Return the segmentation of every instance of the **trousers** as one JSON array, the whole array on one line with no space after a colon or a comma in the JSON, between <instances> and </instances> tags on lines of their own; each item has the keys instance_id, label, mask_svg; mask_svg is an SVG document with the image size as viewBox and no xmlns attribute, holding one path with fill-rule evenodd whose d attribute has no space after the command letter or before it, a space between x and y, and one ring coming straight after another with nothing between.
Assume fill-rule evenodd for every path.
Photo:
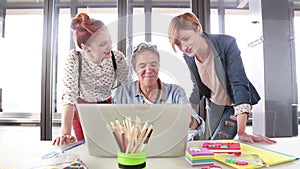
<instances>
[{"instance_id":1,"label":"trousers","mask_svg":"<svg viewBox=\"0 0 300 169\"><path fill-rule=\"evenodd\" d=\"M80 121L79 115L78 113L78 109L75 107L73 118L73 120L72 124L76 139L78 140L76 141L80 141L84 140L84 136L82 127ZM112 103L112 99L110 96L110 98L104 101L96 102L88 102L83 99L79 98L77 100L78 104L86 103L91 104L110 104Z\"/></svg>"},{"instance_id":2,"label":"trousers","mask_svg":"<svg viewBox=\"0 0 300 169\"><path fill-rule=\"evenodd\" d=\"M234 139L237 133L237 122L236 118L234 114L234 107L232 106L225 106L217 105L212 102L207 102L207 106L206 108L207 112L208 124L210 135L210 139L215 140Z\"/></svg>"}]
</instances>

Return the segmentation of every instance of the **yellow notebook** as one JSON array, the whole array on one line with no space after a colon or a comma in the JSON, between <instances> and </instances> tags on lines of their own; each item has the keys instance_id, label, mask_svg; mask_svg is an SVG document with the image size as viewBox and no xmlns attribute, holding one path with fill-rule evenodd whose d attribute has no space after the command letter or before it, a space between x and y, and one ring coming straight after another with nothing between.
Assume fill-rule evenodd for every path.
<instances>
[{"instance_id":1,"label":"yellow notebook","mask_svg":"<svg viewBox=\"0 0 300 169\"><path fill-rule=\"evenodd\" d=\"M265 166L259 165L257 163L257 161L254 161L255 157L259 157L261 162L264 164L269 166L287 162L297 160L300 158L289 155L278 152L251 145L243 143L240 143L242 154L240 157L229 154L216 154L214 155L214 159L220 162L230 166L234 168L243 169L245 169L260 168ZM237 165L231 162L232 159L241 161L245 161L249 163L246 165ZM230 142L236 142L238 141L230 140ZM225 141L223 142L227 142L229 141Z\"/></svg>"}]
</instances>

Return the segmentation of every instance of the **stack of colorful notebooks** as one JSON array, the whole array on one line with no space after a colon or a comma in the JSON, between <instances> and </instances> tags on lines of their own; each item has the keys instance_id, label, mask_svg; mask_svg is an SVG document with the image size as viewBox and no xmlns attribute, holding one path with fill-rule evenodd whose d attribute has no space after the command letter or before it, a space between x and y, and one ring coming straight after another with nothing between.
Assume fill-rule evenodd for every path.
<instances>
[{"instance_id":1,"label":"stack of colorful notebooks","mask_svg":"<svg viewBox=\"0 0 300 169\"><path fill-rule=\"evenodd\" d=\"M198 146L199 147L190 147L186 149L185 156L186 159L189 164L194 167L196 166L199 167L203 167L210 166L214 164L214 153L205 148L202 148Z\"/></svg>"}]
</instances>

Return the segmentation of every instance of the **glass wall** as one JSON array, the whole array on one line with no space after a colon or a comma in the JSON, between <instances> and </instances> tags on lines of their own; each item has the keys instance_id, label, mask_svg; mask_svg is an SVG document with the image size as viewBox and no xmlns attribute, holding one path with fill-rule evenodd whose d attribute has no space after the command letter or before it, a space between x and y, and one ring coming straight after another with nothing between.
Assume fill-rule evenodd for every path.
<instances>
[{"instance_id":1,"label":"glass wall","mask_svg":"<svg viewBox=\"0 0 300 169\"><path fill-rule=\"evenodd\" d=\"M61 95L62 89L61 85L63 77L61 72L63 72L64 67L64 63L66 56L67 56L70 49L70 46L72 46L73 41L70 40L72 36L71 37L70 26L70 20L71 16L69 8L61 8L60 10L59 8L58 25L58 30L57 53L58 58L57 56L56 79L56 98L55 96L56 102L56 106L55 104L56 110L53 112L61 112L62 110L61 111L62 106L58 106L61 105Z\"/></svg>"},{"instance_id":2,"label":"glass wall","mask_svg":"<svg viewBox=\"0 0 300 169\"><path fill-rule=\"evenodd\" d=\"M296 66L296 71L298 90L298 116L300 116L300 108L299 104L300 98L300 47L299 49L300 43L300 10L296 11L294 11L294 36L295 44Z\"/></svg>"},{"instance_id":3,"label":"glass wall","mask_svg":"<svg viewBox=\"0 0 300 169\"><path fill-rule=\"evenodd\" d=\"M221 31L220 33L219 26L219 20L218 9L211 9L210 12L210 33L215 34L222 33Z\"/></svg>"},{"instance_id":4,"label":"glass wall","mask_svg":"<svg viewBox=\"0 0 300 169\"><path fill-rule=\"evenodd\" d=\"M41 98L51 96L41 96L41 81L43 76L41 71L42 63L43 26L44 22L43 0L8 0L0 2L0 27L1 33L0 44L1 48L0 63L0 89L2 89L2 106L3 112L13 114L17 116L25 114L23 113L37 114L36 119L38 122L41 111ZM167 37L168 25L172 17L181 13L188 11L192 11L191 0L128 0L127 9L123 8L127 14L126 33L126 56L130 61L131 57L132 47L143 41L149 41L158 46L161 56L161 71L159 76L162 80L181 85L186 91L188 95L191 91L190 81L182 78L189 76L189 72L182 59L182 53L173 51ZM104 0L100 2L97 0L55 0L54 8L53 29L53 77L54 109L52 113L59 119L61 111L61 92L62 72L64 65L64 60L68 53L73 47L73 43L70 28L70 19L75 16L78 12L87 12L91 17L102 20L108 26L111 33L114 49L118 48L118 17L121 10L118 10L118 3L123 2L116 0ZM236 37L239 46L241 50L247 74L250 79L259 90L263 90L262 77L258 76L253 76L258 73L256 59L251 53L251 48L248 43L252 41L253 36L249 30L249 21L248 19L249 11L247 6L242 9L237 9L238 0L211 0L210 23L210 33L225 33ZM299 48L296 47L300 45L300 11L294 11L294 25L297 69L298 93L300 85L300 69ZM171 60L173 64L168 64ZM182 73L187 73L183 77Z\"/></svg>"},{"instance_id":5,"label":"glass wall","mask_svg":"<svg viewBox=\"0 0 300 169\"><path fill-rule=\"evenodd\" d=\"M59 9L58 30L58 39L57 44L58 42L57 49L58 47L57 67L57 71L56 69L57 75L56 82L57 86L56 105L56 109L55 113L61 113L62 111L61 101L62 82L63 74L62 74L64 67L65 59L68 54L72 49L74 45L72 38L71 30L70 26L71 16L71 12L69 8L61 8ZM113 49L117 49L117 21L118 17L117 12L117 8L79 8L77 13L82 12L88 13L91 18L93 18L101 20L108 26L111 33L113 45Z\"/></svg>"},{"instance_id":6,"label":"glass wall","mask_svg":"<svg viewBox=\"0 0 300 169\"><path fill-rule=\"evenodd\" d=\"M137 45L141 42L147 41L157 46L160 53L161 64L160 67L159 77L162 81L166 82L175 83L180 85L184 87L189 93L191 85L184 85L189 82L180 75L180 74L188 72L188 70L182 62L182 53L175 53L171 47L168 38L168 26L173 16L174 16L187 11L191 12L191 8L189 0L179 1L168 1L168 2L161 0L154 1L151 3L147 3L147 0L143 1L133 1L129 1L128 8L129 14L132 10L132 14L128 18L128 38L129 44L127 52L128 61L131 59L132 48ZM183 68L181 72L179 72L178 66L182 66ZM133 73L133 80L137 79L136 75L137 74ZM173 64L168 64L171 60Z\"/></svg>"},{"instance_id":7,"label":"glass wall","mask_svg":"<svg viewBox=\"0 0 300 169\"><path fill-rule=\"evenodd\" d=\"M239 48L241 52L241 55L243 62L246 74L249 79L253 84L257 90L260 95L262 99L256 106L253 106L254 110L253 111L259 110L259 112L263 111L264 93L264 87L265 89L264 82L264 61L262 55L259 51L263 51L258 49L262 47L262 45L257 46L253 46L249 45L252 41L254 41L259 38L254 30L253 32L248 28L252 28L253 25L250 20L250 11L247 9L226 9L225 12L224 22L225 24L225 34L231 35L231 36L235 37Z\"/></svg>"},{"instance_id":8,"label":"glass wall","mask_svg":"<svg viewBox=\"0 0 300 169\"><path fill-rule=\"evenodd\" d=\"M4 32L0 41L1 50L0 61L0 88L2 88L2 106L3 112L20 113L40 113L41 105L41 63L43 28L43 9L7 9L6 11Z\"/></svg>"},{"instance_id":9,"label":"glass wall","mask_svg":"<svg viewBox=\"0 0 300 169\"><path fill-rule=\"evenodd\" d=\"M151 21L152 21L151 28L152 30L151 41L157 45L161 56L160 59L160 72L159 76L163 82L174 83L179 85L185 89L187 96L189 96L192 90L192 83L190 79L186 78L190 76L189 70L186 65L183 56L182 52L180 50L174 51L171 46L169 42L168 35L168 30L169 24L172 18L176 16L185 12L192 12L190 7L184 8L152 8Z\"/></svg>"}]
</instances>

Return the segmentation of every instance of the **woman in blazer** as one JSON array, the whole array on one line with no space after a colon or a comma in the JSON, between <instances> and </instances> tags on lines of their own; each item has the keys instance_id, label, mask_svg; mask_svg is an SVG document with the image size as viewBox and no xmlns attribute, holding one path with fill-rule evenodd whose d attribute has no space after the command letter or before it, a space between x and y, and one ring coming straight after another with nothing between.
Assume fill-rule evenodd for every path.
<instances>
[{"instance_id":1,"label":"woman in blazer","mask_svg":"<svg viewBox=\"0 0 300 169\"><path fill-rule=\"evenodd\" d=\"M211 139L233 139L238 134L239 140L251 143L263 141L269 143L277 142L266 137L250 135L245 132L246 125L248 116L251 112L252 106L258 103L260 97L253 85L248 79L246 75L239 50L235 38L227 35L214 35L203 32L202 27L197 17L192 13L185 13L173 18L169 26L169 39L174 51L176 45L184 54L184 58L189 68L193 84L193 90L189 101L193 103L194 107L198 106L202 97L206 97L209 134Z\"/></svg>"}]
</instances>

